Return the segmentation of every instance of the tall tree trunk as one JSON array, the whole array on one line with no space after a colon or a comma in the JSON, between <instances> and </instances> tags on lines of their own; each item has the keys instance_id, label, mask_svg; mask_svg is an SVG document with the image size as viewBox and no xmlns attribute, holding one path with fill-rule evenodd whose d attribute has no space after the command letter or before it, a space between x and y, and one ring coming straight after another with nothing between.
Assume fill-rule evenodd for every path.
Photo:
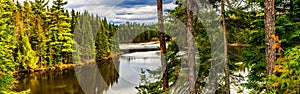
<instances>
[{"instance_id":1,"label":"tall tree trunk","mask_svg":"<svg viewBox=\"0 0 300 94\"><path fill-rule=\"evenodd\" d=\"M187 26L188 30L187 35L188 53L187 51L188 55L187 62L189 70L189 75L188 79L189 77L190 94L195 94L197 93L197 89L195 87L195 82L196 84L195 77L195 47L194 49L195 45L194 35L193 20L193 15L191 10L192 6L191 3L192 5L192 0L188 0L186 1L187 9L186 7L187 17Z\"/></svg>"},{"instance_id":2,"label":"tall tree trunk","mask_svg":"<svg viewBox=\"0 0 300 94\"><path fill-rule=\"evenodd\" d=\"M275 40L271 37L274 33L275 35L275 19L274 4L274 0L265 0L264 3L264 11L265 15L264 13L265 20L264 21L265 29L265 33L266 49L266 69L267 73L266 75L267 77L272 74L272 73L274 66L275 58L276 60L275 53L275 49L272 49L272 47L275 43ZM270 89L271 88L267 87L267 91L270 91ZM266 84L268 81L267 79Z\"/></svg>"},{"instance_id":3,"label":"tall tree trunk","mask_svg":"<svg viewBox=\"0 0 300 94\"><path fill-rule=\"evenodd\" d=\"M168 71L167 62L165 56L166 51L166 47L164 35L165 35L163 21L163 16L162 18L163 13L162 8L163 7L162 4L162 0L157 0L157 4L158 20L158 27L160 34L160 43L161 59L162 66L163 82L163 90L166 91L167 91L168 85L169 87L168 82Z\"/></svg>"},{"instance_id":4,"label":"tall tree trunk","mask_svg":"<svg viewBox=\"0 0 300 94\"><path fill-rule=\"evenodd\" d=\"M223 36L224 44L224 55L225 71L225 82L226 90L226 94L230 94L230 76L229 65L228 60L227 49L228 51L227 46L227 42L226 31L226 27L225 14L225 10L224 5L225 7L225 1L223 0L221 2L222 19L222 23L224 38Z\"/></svg>"}]
</instances>

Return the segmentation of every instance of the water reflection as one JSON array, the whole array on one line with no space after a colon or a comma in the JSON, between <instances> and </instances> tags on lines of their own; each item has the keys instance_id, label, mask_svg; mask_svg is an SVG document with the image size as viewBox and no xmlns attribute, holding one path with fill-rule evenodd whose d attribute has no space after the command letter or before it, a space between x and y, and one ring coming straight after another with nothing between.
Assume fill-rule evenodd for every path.
<instances>
[{"instance_id":1,"label":"water reflection","mask_svg":"<svg viewBox=\"0 0 300 94\"><path fill-rule=\"evenodd\" d=\"M82 73L78 77L78 79L85 80L85 83L79 83L76 77L74 69L65 70L61 71L57 71L42 73L38 73L23 75L20 80L18 78L19 83L17 84L16 91L20 91L30 89L32 94L85 94L97 94L101 93L101 94L109 89L109 86L111 86L117 83L119 76L118 72L120 63L118 60L114 63L112 59L110 59L106 61L100 62L96 65L97 63L85 66L75 71ZM95 72L100 70L100 74L96 75ZM97 68L93 68L91 67L96 67Z\"/></svg>"},{"instance_id":2,"label":"water reflection","mask_svg":"<svg viewBox=\"0 0 300 94\"><path fill-rule=\"evenodd\" d=\"M74 74L74 70L63 70L65 71L54 72L40 73L36 73L29 75L24 75L21 79L17 80L20 82L17 85L16 91L20 91L30 89L32 94L83 94L83 92L80 87Z\"/></svg>"},{"instance_id":3,"label":"water reflection","mask_svg":"<svg viewBox=\"0 0 300 94\"><path fill-rule=\"evenodd\" d=\"M160 59L158 51L151 51L149 52L140 52L121 55L123 56L121 58L117 57L107 60L108 61L95 62L86 66L78 66L74 69L60 71L41 73L37 73L25 75L22 76L21 79L18 79L19 82L16 87L15 91L20 91L30 89L32 94L92 94L134 94L138 92L135 87L142 83L140 75L141 71L149 70L154 70L160 66ZM146 78L150 74L146 72ZM146 79L151 80L152 79Z\"/></svg>"},{"instance_id":4,"label":"water reflection","mask_svg":"<svg viewBox=\"0 0 300 94\"><path fill-rule=\"evenodd\" d=\"M120 63L117 57L113 59L108 59L110 60L94 63L93 64L86 66L82 66L79 68L75 68L77 78L81 87L86 94L97 94L101 93L102 94L109 90L110 86L111 86L117 83L119 78L119 72L118 74L119 68Z\"/></svg>"},{"instance_id":5,"label":"water reflection","mask_svg":"<svg viewBox=\"0 0 300 94\"><path fill-rule=\"evenodd\" d=\"M142 70L152 70L157 69L160 65L160 58L159 54L155 54L160 51L150 51L146 52L138 52L126 54L122 55L120 59L120 67L119 71L120 77L118 80L118 84L112 86L108 92L105 93L112 94L134 94L138 93L137 89L135 89L135 87L141 84L141 78L140 74ZM150 74L146 72L146 76L148 77L149 75Z\"/></svg>"}]
</instances>

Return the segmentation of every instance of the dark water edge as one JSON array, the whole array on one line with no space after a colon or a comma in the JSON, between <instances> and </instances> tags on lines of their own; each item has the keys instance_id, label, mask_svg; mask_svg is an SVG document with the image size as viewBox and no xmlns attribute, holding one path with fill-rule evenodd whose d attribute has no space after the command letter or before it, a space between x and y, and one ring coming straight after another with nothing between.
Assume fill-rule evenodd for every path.
<instances>
[{"instance_id":1,"label":"dark water edge","mask_svg":"<svg viewBox=\"0 0 300 94\"><path fill-rule=\"evenodd\" d=\"M31 94L84 94L84 92L81 87L82 84L79 83L77 78L76 75L75 71L79 71L86 69L91 69L91 67L96 67L97 72L99 70L101 74L100 74L104 80L92 80L96 82L92 82L95 83L102 83L97 86L101 85L102 87L104 86L109 86L113 83L115 83L118 78L118 73L116 69L117 69L119 62L112 62L112 58L98 63L94 63L82 66L79 68L76 67L76 70L73 68L71 68L63 70L52 70L44 72L24 73L20 75L18 75L17 80L17 82L16 87L12 90L18 92L30 89L31 90ZM88 70L90 71L81 71L85 73L80 73L86 75L85 78L89 79L91 78L95 78L96 76L94 75L93 70ZM100 92L99 90L98 92L100 93L108 89L106 88L108 87L105 88L101 88ZM90 90L93 91L95 90Z\"/></svg>"},{"instance_id":2,"label":"dark water edge","mask_svg":"<svg viewBox=\"0 0 300 94\"><path fill-rule=\"evenodd\" d=\"M32 74L25 74L20 77L20 79L17 79L18 82L14 91L19 91L17 92L23 91L29 89L31 90L31 94L84 94L84 93L79 84L76 77L74 69L67 69L69 70L56 71L40 72L36 72Z\"/></svg>"}]
</instances>

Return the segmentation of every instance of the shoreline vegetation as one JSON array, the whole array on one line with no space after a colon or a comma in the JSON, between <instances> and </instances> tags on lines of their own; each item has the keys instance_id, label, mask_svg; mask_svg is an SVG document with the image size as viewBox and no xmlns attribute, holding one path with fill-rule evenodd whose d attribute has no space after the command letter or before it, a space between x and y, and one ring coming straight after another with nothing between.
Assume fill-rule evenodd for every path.
<instances>
[{"instance_id":1,"label":"shoreline vegetation","mask_svg":"<svg viewBox=\"0 0 300 94\"><path fill-rule=\"evenodd\" d=\"M122 52L115 53L108 56L106 56L102 58L99 60L95 59L97 58L86 60L85 60L77 62L77 64L72 63L66 64L59 64L52 66L41 66L36 68L32 68L27 70L22 69L20 70L16 70L13 72L14 76L19 76L19 74L29 73L31 74L37 72L42 72L55 71L59 71L69 69L75 68L73 67L78 66L82 66L87 65L95 61L96 61L96 62L110 59L114 57L120 56L121 55L126 53L124 52L120 51ZM158 41L154 39L150 40L152 41L144 42L134 42L135 43L143 43L154 42L158 44L159 44L159 41ZM132 42L130 42L130 43L134 43Z\"/></svg>"},{"instance_id":2,"label":"shoreline vegetation","mask_svg":"<svg viewBox=\"0 0 300 94\"><path fill-rule=\"evenodd\" d=\"M26 70L18 70L14 71L13 76L17 79L18 79L23 76L27 74L33 74L39 72L45 73L48 72L52 72L68 70L74 68L76 66L85 66L89 65L94 62L98 62L97 61L96 59L88 59L90 60L80 61L76 64L73 63L69 64L64 64L52 66L45 66L37 68ZM4 93L5 94L30 94L31 90L29 89L24 91L19 92L11 91L0 91L0 94ZM123 52L119 52L119 53L112 54L108 56L104 57L100 60L98 61L104 61L110 59L114 57L117 57L123 54ZM15 85L13 85L7 88L7 89L11 90L16 87L15 86Z\"/></svg>"},{"instance_id":3,"label":"shoreline vegetation","mask_svg":"<svg viewBox=\"0 0 300 94\"><path fill-rule=\"evenodd\" d=\"M68 69L71 69L75 67L76 66L83 66L88 65L93 62L95 61L98 62L96 61L101 61L110 59L114 57L120 56L120 55L124 54L124 52L120 52L118 53L112 54L108 56L101 58L103 59L97 60L96 58L82 61L80 61L76 64L72 63L66 64L60 64L52 66L41 66L36 68L32 68L27 70L17 70L13 72L14 76L19 76L19 74L29 73L31 74L37 72L41 72L56 71L60 71ZM236 43L232 44L229 44L229 46L250 46L247 44L241 44ZM148 41L150 42L154 42L159 43L159 41ZM144 42L135 42L138 43L146 43Z\"/></svg>"},{"instance_id":4,"label":"shoreline vegetation","mask_svg":"<svg viewBox=\"0 0 300 94\"><path fill-rule=\"evenodd\" d=\"M56 71L60 71L68 69L71 69L75 67L76 66L83 66L88 65L94 62L94 61L98 62L97 61L96 59L90 59L88 60L80 61L76 64L72 63L68 64L63 64L51 66L44 66L36 68L25 70L17 70L13 72L14 76L20 76L20 74L30 73L31 74L37 72L41 72ZM99 61L107 60L112 58L115 57L119 56L123 54L123 52L119 52L121 53L117 53L104 57L100 60Z\"/></svg>"}]
</instances>

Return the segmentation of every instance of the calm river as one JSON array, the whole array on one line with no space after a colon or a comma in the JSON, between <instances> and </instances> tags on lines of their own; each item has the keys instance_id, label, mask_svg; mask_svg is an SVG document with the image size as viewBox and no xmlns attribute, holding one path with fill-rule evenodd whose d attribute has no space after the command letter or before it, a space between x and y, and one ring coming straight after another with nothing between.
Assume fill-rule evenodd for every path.
<instances>
[{"instance_id":1,"label":"calm river","mask_svg":"<svg viewBox=\"0 0 300 94\"><path fill-rule=\"evenodd\" d=\"M94 93L101 94L137 94L135 87L142 83L140 74L142 70L153 70L159 67L161 63L160 62L160 56L159 51L149 51L147 52L137 52L121 55L123 56L118 57L105 61L85 66L78 68L68 70L52 72L41 73L37 73L25 75L20 79L18 81L17 87L16 91L20 91L30 89L32 94L90 94ZM147 72L145 76L150 76Z\"/></svg>"}]
</instances>

